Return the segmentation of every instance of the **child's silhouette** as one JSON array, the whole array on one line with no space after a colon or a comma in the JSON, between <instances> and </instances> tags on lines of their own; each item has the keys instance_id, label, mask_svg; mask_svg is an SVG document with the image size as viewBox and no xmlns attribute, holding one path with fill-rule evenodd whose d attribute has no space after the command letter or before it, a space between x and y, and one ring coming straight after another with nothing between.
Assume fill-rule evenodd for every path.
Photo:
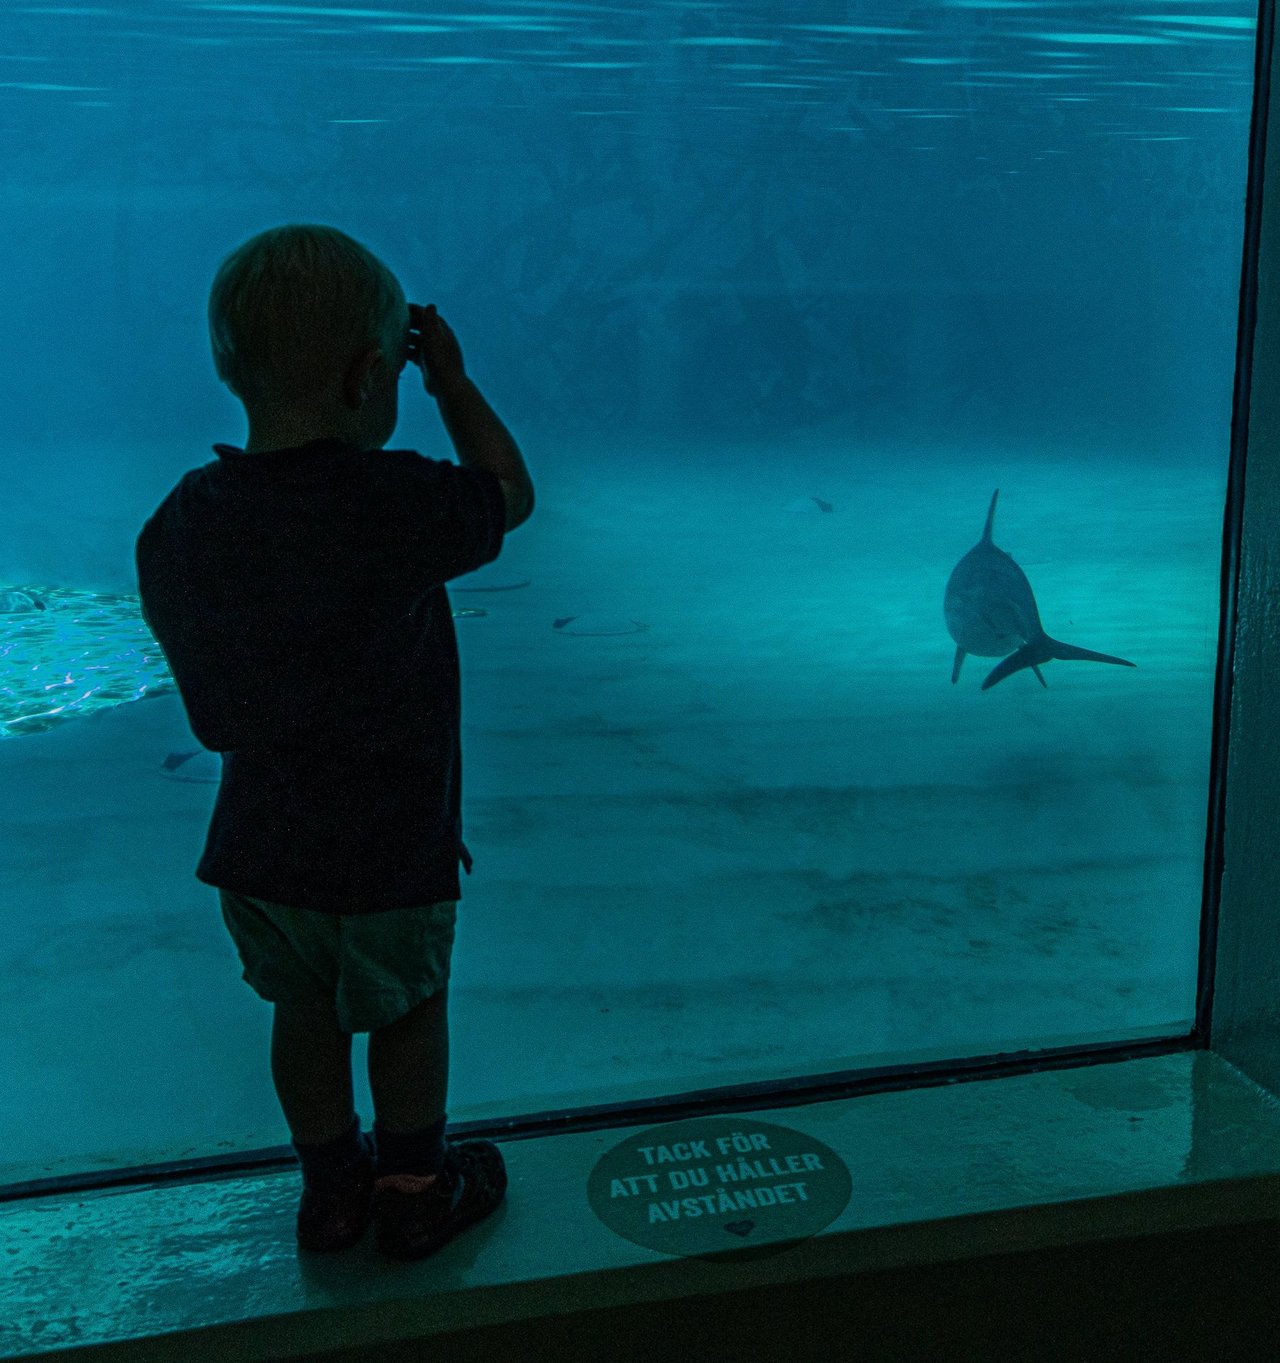
<instances>
[{"instance_id":1,"label":"child's silhouette","mask_svg":"<svg viewBox=\"0 0 1280 1363\"><path fill-rule=\"evenodd\" d=\"M445 1143L448 1056L447 993L461 860L471 869L461 830L460 694L456 640L445 582L497 558L505 533L529 517L534 502L531 478L514 440L466 373L458 340L434 307L408 304L392 271L357 242L333 228L303 225L264 231L233 251L217 272L208 304L217 373L244 404L249 427L245 448L216 445L218 459L186 474L143 527L136 546L143 614L167 657L196 738L223 758L223 773L197 877L216 887L249 984L274 1006L271 1072L304 1172L297 1238L305 1249L339 1248L356 1242L376 1212L378 1246L395 1257L421 1258L497 1207L507 1186L502 1157L492 1142ZM383 448L396 427L398 377L410 361L420 369L461 463ZM354 1111L350 1065L351 1033L367 1030L376 1155Z\"/></svg>"}]
</instances>

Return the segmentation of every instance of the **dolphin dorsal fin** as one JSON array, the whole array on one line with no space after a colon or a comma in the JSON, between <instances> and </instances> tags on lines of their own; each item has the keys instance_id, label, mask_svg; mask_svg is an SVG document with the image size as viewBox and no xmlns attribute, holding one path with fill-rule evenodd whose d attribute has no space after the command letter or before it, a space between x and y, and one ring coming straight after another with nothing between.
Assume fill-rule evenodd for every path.
<instances>
[{"instance_id":1,"label":"dolphin dorsal fin","mask_svg":"<svg viewBox=\"0 0 1280 1363\"><path fill-rule=\"evenodd\" d=\"M996 504L999 493L998 487L993 494L987 515L983 534L982 538L982 542L987 543L991 542Z\"/></svg>"}]
</instances>

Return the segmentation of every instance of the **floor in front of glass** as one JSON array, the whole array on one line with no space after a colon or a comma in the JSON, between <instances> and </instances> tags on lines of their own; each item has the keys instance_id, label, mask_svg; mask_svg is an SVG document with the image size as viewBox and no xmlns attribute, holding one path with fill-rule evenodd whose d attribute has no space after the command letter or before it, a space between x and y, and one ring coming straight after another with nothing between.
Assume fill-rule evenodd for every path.
<instances>
[{"instance_id":1,"label":"floor in front of glass","mask_svg":"<svg viewBox=\"0 0 1280 1363\"><path fill-rule=\"evenodd\" d=\"M789 1074L1187 1029L1193 1007L1214 657L1223 470L1108 461L961 459L902 448L880 459L850 445L798 474L796 462L635 463L634 474L538 471L539 511L485 571L455 583L454 608L486 611L457 621L464 672L465 819L476 874L464 879L451 986L450 1121L637 1097ZM197 749L174 693L0 742L6 805L0 837L0 1064L11 1096L0 1111L4 1181L286 1143L267 1065L271 1009L247 989L212 890L192 878L214 793L215 757L172 760ZM1136 661L1137 669L1064 661L979 689L995 659L969 658L955 687L941 598L951 567L978 539L994 487L1001 487L994 540L1026 570L1050 636ZM357 1108L372 1122L361 1035L354 1046Z\"/></svg>"}]
</instances>

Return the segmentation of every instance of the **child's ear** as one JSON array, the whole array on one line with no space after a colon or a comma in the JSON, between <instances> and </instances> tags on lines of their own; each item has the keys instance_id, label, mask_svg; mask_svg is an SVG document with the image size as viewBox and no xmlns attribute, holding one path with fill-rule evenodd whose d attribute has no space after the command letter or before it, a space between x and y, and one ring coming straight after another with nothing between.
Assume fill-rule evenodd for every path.
<instances>
[{"instance_id":1,"label":"child's ear","mask_svg":"<svg viewBox=\"0 0 1280 1363\"><path fill-rule=\"evenodd\" d=\"M380 344L374 344L363 351L352 361L344 378L343 388L348 401L357 406L367 399L373 376L385 361Z\"/></svg>"}]
</instances>

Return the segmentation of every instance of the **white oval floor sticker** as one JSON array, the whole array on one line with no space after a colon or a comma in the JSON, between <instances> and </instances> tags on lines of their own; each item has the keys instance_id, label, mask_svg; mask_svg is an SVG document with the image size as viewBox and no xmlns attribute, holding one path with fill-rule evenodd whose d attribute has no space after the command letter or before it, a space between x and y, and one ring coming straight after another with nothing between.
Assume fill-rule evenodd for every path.
<instances>
[{"instance_id":1,"label":"white oval floor sticker","mask_svg":"<svg viewBox=\"0 0 1280 1363\"><path fill-rule=\"evenodd\" d=\"M843 1160L828 1146L799 1130L752 1119L715 1117L695 1119L648 1128L625 1139L602 1156L589 1176L588 1197L593 1211L608 1228L637 1245L675 1256L696 1257L751 1250L766 1254L778 1253L825 1228L844 1210L851 1194L851 1176Z\"/></svg>"}]
</instances>

